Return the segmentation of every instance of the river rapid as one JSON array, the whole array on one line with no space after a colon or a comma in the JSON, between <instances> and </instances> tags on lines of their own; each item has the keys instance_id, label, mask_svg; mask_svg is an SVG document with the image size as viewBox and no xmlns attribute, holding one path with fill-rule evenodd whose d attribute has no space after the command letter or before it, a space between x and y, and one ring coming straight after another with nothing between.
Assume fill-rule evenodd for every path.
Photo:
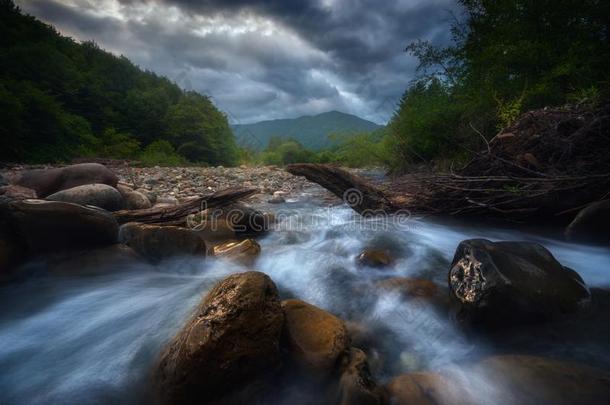
<instances>
[{"instance_id":1,"label":"river rapid","mask_svg":"<svg viewBox=\"0 0 610 405\"><path fill-rule=\"evenodd\" d=\"M502 382L489 379L484 373L468 371L463 365L487 355L515 350L580 361L610 370L610 350L601 337L582 328L582 333L574 332L564 339L545 338L534 343L523 336L499 345L488 339L473 337L455 328L447 316L421 300L411 299L375 287L375 283L384 278L399 276L433 280L446 289L448 268L456 247L461 240L480 237L495 240L526 240L539 242L549 249L562 264L576 270L591 288L610 288L610 249L566 243L513 230L447 225L403 216L364 221L344 204L327 208L305 193L300 199L272 207L281 214L278 227L259 240L263 251L253 267L268 274L277 285L283 298L297 297L331 312L345 320L365 325L376 332L379 344L368 353L372 371L379 382L384 383L394 376L410 371L446 369L458 376L465 390L477 390L476 400L483 404L508 402ZM231 273L247 270L239 265L213 259L200 260L181 258L153 266L145 264L106 269L94 275L61 275L40 273L24 281L0 287L0 404L125 404L147 402L149 372L163 346L181 327L196 305L215 282ZM355 258L366 246L388 249L397 260L389 269L362 268L356 265ZM295 403L291 393L277 401ZM587 325L594 332L597 325Z\"/></svg>"}]
</instances>

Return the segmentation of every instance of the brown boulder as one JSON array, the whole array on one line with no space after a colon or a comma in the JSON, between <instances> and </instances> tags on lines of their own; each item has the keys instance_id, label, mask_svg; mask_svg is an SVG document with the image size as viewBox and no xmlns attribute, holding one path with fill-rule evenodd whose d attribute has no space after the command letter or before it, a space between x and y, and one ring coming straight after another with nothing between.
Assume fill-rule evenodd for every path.
<instances>
[{"instance_id":1,"label":"brown boulder","mask_svg":"<svg viewBox=\"0 0 610 405\"><path fill-rule=\"evenodd\" d=\"M351 348L348 355L343 357L344 364L342 374L339 381L339 399L338 403L341 405L378 405L387 403L386 393L382 387L378 386L370 373L366 355L362 350L355 348Z\"/></svg>"},{"instance_id":2,"label":"brown boulder","mask_svg":"<svg viewBox=\"0 0 610 405\"><path fill-rule=\"evenodd\" d=\"M0 208L0 216L3 222L12 229L17 245L22 246L27 250L29 255L35 255L85 249L89 248L106 246L117 243L118 229L118 224L112 215L106 211L92 207L86 207L70 203L38 200L24 200L7 204Z\"/></svg>"},{"instance_id":3,"label":"brown boulder","mask_svg":"<svg viewBox=\"0 0 610 405\"><path fill-rule=\"evenodd\" d=\"M63 190L87 184L106 184L116 188L118 181L118 177L109 169L105 166L97 163L83 163L60 168L40 169L25 171L19 174L14 180L14 184L30 188L35 190L39 198L43 198L53 193Z\"/></svg>"},{"instance_id":4,"label":"brown boulder","mask_svg":"<svg viewBox=\"0 0 610 405\"><path fill-rule=\"evenodd\" d=\"M347 353L350 341L345 325L339 318L317 307L302 301L292 299L281 302L285 314L287 345L290 353L293 358L302 368L312 371L317 374L324 375L333 371L338 364L340 357Z\"/></svg>"},{"instance_id":5,"label":"brown boulder","mask_svg":"<svg viewBox=\"0 0 610 405\"><path fill-rule=\"evenodd\" d=\"M279 342L284 319L276 286L268 276L259 272L248 272L232 275L217 284L204 298L193 317L168 345L161 357L154 374L154 384L159 402L165 404L206 403L230 393L255 378L275 370L280 364Z\"/></svg>"},{"instance_id":6,"label":"brown boulder","mask_svg":"<svg viewBox=\"0 0 610 405\"><path fill-rule=\"evenodd\" d=\"M261 247L254 239L247 239L242 241L230 241L222 243L213 247L213 253L215 257L231 260L247 265L251 265L261 252Z\"/></svg>"},{"instance_id":7,"label":"brown boulder","mask_svg":"<svg viewBox=\"0 0 610 405\"><path fill-rule=\"evenodd\" d=\"M390 399L390 403L398 405L408 405L412 404L425 405L453 404L458 405L469 405L476 402L470 397L465 389L461 385L459 380L451 376L438 373L428 372L415 372L401 375L393 379L385 386Z\"/></svg>"},{"instance_id":8,"label":"brown boulder","mask_svg":"<svg viewBox=\"0 0 610 405\"><path fill-rule=\"evenodd\" d=\"M120 227L120 241L133 249L142 256L154 262L157 262L167 258L178 256L191 255L201 256L205 257L206 253L206 243L194 233L188 229L174 226L164 226L148 225L137 223L128 223Z\"/></svg>"},{"instance_id":9,"label":"brown boulder","mask_svg":"<svg viewBox=\"0 0 610 405\"><path fill-rule=\"evenodd\" d=\"M393 259L390 254L387 250L377 249L365 249L358 255L357 259L357 263L362 266L377 267L377 268L390 266L393 262Z\"/></svg>"}]
</instances>

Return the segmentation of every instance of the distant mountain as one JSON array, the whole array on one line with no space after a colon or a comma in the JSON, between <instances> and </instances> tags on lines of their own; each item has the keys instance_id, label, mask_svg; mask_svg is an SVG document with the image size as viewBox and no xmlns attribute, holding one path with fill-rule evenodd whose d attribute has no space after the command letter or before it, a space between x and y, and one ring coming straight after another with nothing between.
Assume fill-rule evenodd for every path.
<instances>
[{"instance_id":1,"label":"distant mountain","mask_svg":"<svg viewBox=\"0 0 610 405\"><path fill-rule=\"evenodd\" d=\"M239 145L250 149L259 150L266 148L271 137L291 138L297 140L305 147L312 150L320 150L333 146L333 141L327 137L331 134L352 134L364 132L369 132L379 129L380 125L374 123L352 115L336 111L332 111L312 116L304 116L292 119L281 119L265 121L250 124L232 125L233 132Z\"/></svg>"}]
</instances>

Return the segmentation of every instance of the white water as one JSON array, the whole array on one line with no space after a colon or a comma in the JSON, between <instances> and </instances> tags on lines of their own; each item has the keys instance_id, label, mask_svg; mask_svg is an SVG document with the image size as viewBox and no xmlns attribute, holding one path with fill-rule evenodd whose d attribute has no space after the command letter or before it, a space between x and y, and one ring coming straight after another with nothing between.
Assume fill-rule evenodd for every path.
<instances>
[{"instance_id":1,"label":"white water","mask_svg":"<svg viewBox=\"0 0 610 405\"><path fill-rule=\"evenodd\" d=\"M176 333L199 300L214 282L233 272L246 270L238 266L213 260L183 260L164 263L157 267L143 266L115 270L108 274L91 276L71 276L43 275L0 288L0 404L74 404L139 403L146 391L148 373L162 345ZM391 276L405 276L431 279L446 286L446 272L456 246L463 239L479 237L495 240L534 240L543 244L564 264L576 270L590 286L610 286L610 250L547 240L519 233L486 229L461 229L412 220L401 224L371 222L364 225L353 222L358 219L347 207L324 208L294 204L283 227L261 239L262 253L254 268L270 275L278 286L283 297L297 297L326 309L347 320L358 320L383 332L379 349L386 357L384 364L373 368L381 381L404 371L452 367L459 376L461 362L467 357L487 353L486 345L466 338L452 326L446 318L419 301L406 301L395 295L370 287L375 280ZM397 258L396 266L388 270L357 268L353 259L366 245L390 248ZM466 388L477 387L479 403L498 403L497 383L486 381L485 376L463 376ZM607 353L586 353L598 349L584 345L581 349L585 354L609 357Z\"/></svg>"}]
</instances>

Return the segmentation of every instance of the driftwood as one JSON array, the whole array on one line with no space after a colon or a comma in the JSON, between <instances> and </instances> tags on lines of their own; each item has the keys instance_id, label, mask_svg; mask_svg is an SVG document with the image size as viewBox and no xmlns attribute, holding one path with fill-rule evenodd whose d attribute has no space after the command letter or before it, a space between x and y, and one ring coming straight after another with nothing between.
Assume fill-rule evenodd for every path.
<instances>
[{"instance_id":1,"label":"driftwood","mask_svg":"<svg viewBox=\"0 0 610 405\"><path fill-rule=\"evenodd\" d=\"M321 164L291 164L286 167L286 170L293 175L303 176L327 189L340 198L353 209L361 214L372 213L382 211L387 213L396 211L397 207L388 197L385 193L362 178L354 175L345 170L334 166Z\"/></svg>"},{"instance_id":2,"label":"driftwood","mask_svg":"<svg viewBox=\"0 0 610 405\"><path fill-rule=\"evenodd\" d=\"M206 196L200 197L178 205L170 207L161 207L137 210L122 210L113 213L118 223L122 224L130 222L137 222L149 224L164 225L183 225L187 216L201 211L206 209L222 207L257 193L258 189L249 188L245 189L241 188L231 188Z\"/></svg>"}]
</instances>

